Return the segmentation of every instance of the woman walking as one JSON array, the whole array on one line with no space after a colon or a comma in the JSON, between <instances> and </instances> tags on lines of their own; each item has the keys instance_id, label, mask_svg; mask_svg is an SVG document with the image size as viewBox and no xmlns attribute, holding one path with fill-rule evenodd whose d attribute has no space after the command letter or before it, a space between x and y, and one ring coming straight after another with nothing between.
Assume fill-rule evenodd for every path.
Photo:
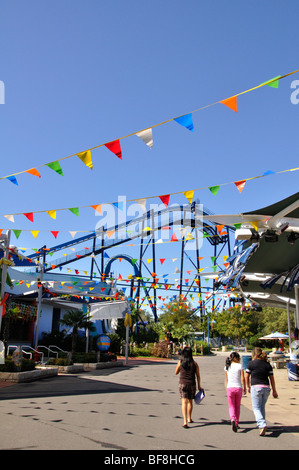
<instances>
[{"instance_id":1,"label":"woman walking","mask_svg":"<svg viewBox=\"0 0 299 470\"><path fill-rule=\"evenodd\" d=\"M265 409L266 403L270 394L270 384L272 388L272 394L274 398L278 397L276 389L272 366L267 360L267 354L260 349L262 348L255 348L252 352L252 359L248 364L246 370L246 383L249 393L251 393L252 407L258 427L260 430L260 436L264 436L267 429L265 415ZM250 378L251 385L250 386L249 379ZM271 380L269 385L269 378Z\"/></svg>"},{"instance_id":2,"label":"woman walking","mask_svg":"<svg viewBox=\"0 0 299 470\"><path fill-rule=\"evenodd\" d=\"M226 376L227 396L229 409L229 413L233 432L237 432L240 414L240 410L242 394L246 395L246 390L245 377L244 372L240 363L240 355L236 352L232 352L226 360L225 371Z\"/></svg>"},{"instance_id":3,"label":"woman walking","mask_svg":"<svg viewBox=\"0 0 299 470\"><path fill-rule=\"evenodd\" d=\"M180 395L182 403L182 412L184 420L183 428L187 429L189 427L188 424L193 422L191 417L193 408L193 400L195 396L196 392L196 382L195 378L197 378L198 389L201 390L200 379L200 374L198 364L193 360L192 353L192 349L189 347L185 347L181 355L181 359L178 363L174 374L179 375L179 387Z\"/></svg>"}]
</instances>

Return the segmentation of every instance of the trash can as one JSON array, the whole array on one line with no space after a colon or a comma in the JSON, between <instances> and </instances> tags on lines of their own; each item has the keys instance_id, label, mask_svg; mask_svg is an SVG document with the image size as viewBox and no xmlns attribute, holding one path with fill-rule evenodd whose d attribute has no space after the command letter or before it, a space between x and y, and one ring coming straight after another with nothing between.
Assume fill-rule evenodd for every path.
<instances>
[{"instance_id":1,"label":"trash can","mask_svg":"<svg viewBox=\"0 0 299 470\"><path fill-rule=\"evenodd\" d=\"M250 360L251 362L252 358L250 355L243 355L242 358L242 369L246 370L244 369L246 369L249 362Z\"/></svg>"}]
</instances>

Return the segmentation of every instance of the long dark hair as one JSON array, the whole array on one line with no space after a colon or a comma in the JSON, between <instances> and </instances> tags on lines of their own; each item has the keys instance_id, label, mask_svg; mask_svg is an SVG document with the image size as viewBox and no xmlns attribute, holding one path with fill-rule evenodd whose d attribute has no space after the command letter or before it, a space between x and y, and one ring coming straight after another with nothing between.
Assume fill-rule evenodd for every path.
<instances>
[{"instance_id":1,"label":"long dark hair","mask_svg":"<svg viewBox=\"0 0 299 470\"><path fill-rule=\"evenodd\" d=\"M190 347L185 347L182 352L181 357L181 365L185 370L189 370L193 363L192 350Z\"/></svg>"},{"instance_id":2,"label":"long dark hair","mask_svg":"<svg viewBox=\"0 0 299 470\"><path fill-rule=\"evenodd\" d=\"M233 351L227 359L226 357L226 370L228 370L231 365L231 363L232 363L234 359L240 360L240 356L238 352Z\"/></svg>"}]
</instances>

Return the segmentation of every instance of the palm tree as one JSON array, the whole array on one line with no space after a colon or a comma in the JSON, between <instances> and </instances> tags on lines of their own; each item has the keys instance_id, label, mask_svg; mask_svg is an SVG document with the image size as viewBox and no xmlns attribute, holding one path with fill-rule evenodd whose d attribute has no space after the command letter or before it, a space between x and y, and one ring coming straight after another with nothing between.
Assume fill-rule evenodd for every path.
<instances>
[{"instance_id":1,"label":"palm tree","mask_svg":"<svg viewBox=\"0 0 299 470\"><path fill-rule=\"evenodd\" d=\"M75 351L78 337L78 329L87 329L93 332L97 330L96 329L93 323L90 319L91 318L88 313L85 313L81 310L71 310L66 313L60 321L61 324L68 327L73 328L72 337L72 355Z\"/></svg>"}]
</instances>

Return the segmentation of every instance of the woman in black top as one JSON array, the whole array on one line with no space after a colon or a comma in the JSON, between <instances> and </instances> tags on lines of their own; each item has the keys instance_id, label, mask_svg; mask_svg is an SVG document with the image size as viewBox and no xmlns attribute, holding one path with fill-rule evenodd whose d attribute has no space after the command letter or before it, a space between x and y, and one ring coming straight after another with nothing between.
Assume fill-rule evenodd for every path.
<instances>
[{"instance_id":1,"label":"woman in black top","mask_svg":"<svg viewBox=\"0 0 299 470\"><path fill-rule=\"evenodd\" d=\"M260 432L260 436L264 436L266 432L265 407L267 401L270 394L270 382L271 384L273 397L277 399L278 395L276 389L272 366L267 360L267 354L260 349L262 348L254 348L252 355L253 359L248 364L246 370L246 383L249 393L251 393L251 397L253 410ZM250 378L250 384L249 381L249 376Z\"/></svg>"},{"instance_id":2,"label":"woman in black top","mask_svg":"<svg viewBox=\"0 0 299 470\"><path fill-rule=\"evenodd\" d=\"M196 392L196 385L195 376L197 379L198 389L201 390L200 381L200 376L198 364L193 360L192 353L192 349L188 347L185 347L181 355L181 359L177 365L175 372L176 375L180 373L179 382L179 387L180 395L182 402L182 412L184 420L183 428L189 428L188 424L193 422L191 418L193 407L193 400L195 396Z\"/></svg>"}]
</instances>

